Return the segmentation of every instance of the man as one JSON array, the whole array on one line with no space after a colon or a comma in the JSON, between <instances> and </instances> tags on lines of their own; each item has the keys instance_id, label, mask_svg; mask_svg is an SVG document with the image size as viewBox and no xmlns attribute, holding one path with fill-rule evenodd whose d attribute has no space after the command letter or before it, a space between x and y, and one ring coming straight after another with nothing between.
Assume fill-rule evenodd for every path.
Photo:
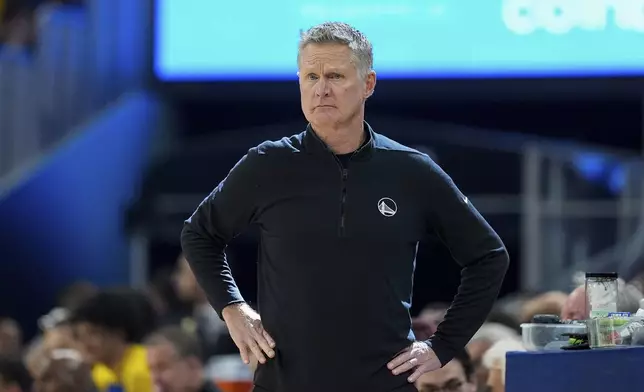
<instances>
[{"instance_id":1,"label":"man","mask_svg":"<svg viewBox=\"0 0 644 392\"><path fill-rule=\"evenodd\" d=\"M32 380L30 375L26 368L19 358L7 357L0 357L0 392L30 392L31 390Z\"/></svg>"},{"instance_id":2,"label":"man","mask_svg":"<svg viewBox=\"0 0 644 392\"><path fill-rule=\"evenodd\" d=\"M125 392L151 392L153 388L150 373L147 365L146 352L141 342L154 325L153 309L144 294L132 289L100 290L71 312L70 322L74 327L78 341L86 360L93 364L92 375L95 385L100 392L107 392L116 384Z\"/></svg>"},{"instance_id":3,"label":"man","mask_svg":"<svg viewBox=\"0 0 644 392\"><path fill-rule=\"evenodd\" d=\"M508 339L520 339L520 334L513 329L505 325L493 322L486 322L475 334L468 344L467 351L474 368L475 375L479 386L484 388L489 378L489 369L483 365L482 361L485 354L496 342Z\"/></svg>"},{"instance_id":4,"label":"man","mask_svg":"<svg viewBox=\"0 0 644 392\"><path fill-rule=\"evenodd\" d=\"M16 356L20 354L22 347L22 331L18 323L14 319L8 318L0 318L0 355L7 356Z\"/></svg>"},{"instance_id":5,"label":"man","mask_svg":"<svg viewBox=\"0 0 644 392\"><path fill-rule=\"evenodd\" d=\"M561 309L560 318L568 320L586 320L589 316L589 311L586 304L586 290L585 286L579 286L568 295ZM618 289L617 310L620 312L627 312L636 313L639 307L639 301L642 297L642 294L636 286L631 284L626 283L623 279L618 279Z\"/></svg>"},{"instance_id":6,"label":"man","mask_svg":"<svg viewBox=\"0 0 644 392\"><path fill-rule=\"evenodd\" d=\"M520 338L508 338L506 339L498 340L484 353L482 360L482 364L488 371L487 390L491 392L505 392L506 367L506 357L508 352L525 351L526 350L522 343Z\"/></svg>"},{"instance_id":7,"label":"man","mask_svg":"<svg viewBox=\"0 0 644 392\"><path fill-rule=\"evenodd\" d=\"M36 380L34 392L95 392L96 390L93 384L90 365L84 362L80 352L70 349L57 349L43 353L44 355L40 360L35 375Z\"/></svg>"},{"instance_id":8,"label":"man","mask_svg":"<svg viewBox=\"0 0 644 392\"><path fill-rule=\"evenodd\" d=\"M219 390L210 382L205 380L201 349L198 340L184 332L180 327L164 327L150 336L146 341L148 366L157 392L216 392Z\"/></svg>"},{"instance_id":9,"label":"man","mask_svg":"<svg viewBox=\"0 0 644 392\"><path fill-rule=\"evenodd\" d=\"M416 387L419 392L437 392L441 391L448 392L475 392L477 389L477 382L473 365L470 357L467 351L463 349L458 351L453 359L441 369L431 372L423 374L416 382Z\"/></svg>"},{"instance_id":10,"label":"man","mask_svg":"<svg viewBox=\"0 0 644 392\"><path fill-rule=\"evenodd\" d=\"M225 325L210 305L203 290L199 286L193 273L183 255L179 255L175 272L173 277L177 294L181 300L193 305L193 313L191 318L181 320L181 324L188 330L193 329L198 335L203 345L202 353L205 359L217 355L231 354L236 352L236 348L229 335Z\"/></svg>"},{"instance_id":11,"label":"man","mask_svg":"<svg viewBox=\"0 0 644 392\"><path fill-rule=\"evenodd\" d=\"M345 23L326 23L309 29L301 38L298 58L301 107L310 124L303 133L251 148L185 224L181 241L187 260L215 310L223 317L245 363L252 354L260 361L255 376L256 391L286 392L305 391L415 391L414 382L423 374L449 362L483 323L495 300L508 265L508 255L500 239L449 178L428 156L376 133L364 121L365 102L372 94L376 84L371 44L364 35ZM416 341L411 330L410 307L417 242L430 237L439 238L449 249L455 260L463 266L461 287L438 330L428 341ZM258 302L261 315L245 303L235 283L223 252L227 243L250 224L258 224L261 231Z\"/></svg>"}]
</instances>

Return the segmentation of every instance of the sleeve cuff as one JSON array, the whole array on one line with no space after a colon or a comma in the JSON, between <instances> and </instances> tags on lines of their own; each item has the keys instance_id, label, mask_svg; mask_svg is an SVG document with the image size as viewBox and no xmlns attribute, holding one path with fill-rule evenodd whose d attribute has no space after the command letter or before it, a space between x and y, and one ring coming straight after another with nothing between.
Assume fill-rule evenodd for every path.
<instances>
[{"instance_id":1,"label":"sleeve cuff","mask_svg":"<svg viewBox=\"0 0 644 392\"><path fill-rule=\"evenodd\" d=\"M227 307L231 305L243 303L246 301L240 296L241 297L230 299L229 301L222 304L219 304L215 310L219 317L222 321L225 321L223 317L223 310Z\"/></svg>"},{"instance_id":2,"label":"sleeve cuff","mask_svg":"<svg viewBox=\"0 0 644 392\"><path fill-rule=\"evenodd\" d=\"M431 336L428 340L425 341L434 352L438 358L442 366L444 366L451 361L454 357L454 353L452 349L448 347L445 343L435 336Z\"/></svg>"}]
</instances>

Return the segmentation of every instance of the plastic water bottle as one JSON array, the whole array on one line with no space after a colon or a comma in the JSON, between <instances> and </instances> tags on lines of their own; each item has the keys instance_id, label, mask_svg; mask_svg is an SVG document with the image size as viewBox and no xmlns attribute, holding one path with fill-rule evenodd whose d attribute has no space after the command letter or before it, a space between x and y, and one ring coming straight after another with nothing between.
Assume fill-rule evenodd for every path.
<instances>
[{"instance_id":1,"label":"plastic water bottle","mask_svg":"<svg viewBox=\"0 0 644 392\"><path fill-rule=\"evenodd\" d=\"M635 315L635 316L640 317L644 317L644 299L641 299L639 303L639 308Z\"/></svg>"}]
</instances>

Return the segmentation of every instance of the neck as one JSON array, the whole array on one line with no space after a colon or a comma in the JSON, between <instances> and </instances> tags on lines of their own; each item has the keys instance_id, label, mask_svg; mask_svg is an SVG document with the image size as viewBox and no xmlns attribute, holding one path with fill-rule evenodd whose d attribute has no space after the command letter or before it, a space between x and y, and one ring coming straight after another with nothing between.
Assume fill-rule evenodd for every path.
<instances>
[{"instance_id":1,"label":"neck","mask_svg":"<svg viewBox=\"0 0 644 392\"><path fill-rule=\"evenodd\" d=\"M110 359L104 363L105 365L116 372L120 372L120 369L118 369L122 361L128 346L127 344L119 344L113 348L112 355Z\"/></svg>"},{"instance_id":2,"label":"neck","mask_svg":"<svg viewBox=\"0 0 644 392\"><path fill-rule=\"evenodd\" d=\"M346 154L351 153L360 148L366 137L366 134L364 130L364 121L362 116L356 116L356 118L349 123L335 126L319 127L313 124L313 128L315 132L329 148L332 151L336 154Z\"/></svg>"}]
</instances>

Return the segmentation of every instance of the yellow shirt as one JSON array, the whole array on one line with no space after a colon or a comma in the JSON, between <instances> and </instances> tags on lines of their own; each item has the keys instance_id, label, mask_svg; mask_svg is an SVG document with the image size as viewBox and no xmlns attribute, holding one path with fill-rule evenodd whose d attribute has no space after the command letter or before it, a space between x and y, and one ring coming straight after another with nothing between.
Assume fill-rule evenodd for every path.
<instances>
[{"instance_id":1,"label":"yellow shirt","mask_svg":"<svg viewBox=\"0 0 644 392\"><path fill-rule=\"evenodd\" d=\"M153 392L152 382L147 362L146 351L144 347L140 345L131 345L126 351L122 360L116 371L102 364L95 364L92 370L92 377L96 387L99 392L106 392L110 385L118 385L122 387L125 392Z\"/></svg>"}]
</instances>

